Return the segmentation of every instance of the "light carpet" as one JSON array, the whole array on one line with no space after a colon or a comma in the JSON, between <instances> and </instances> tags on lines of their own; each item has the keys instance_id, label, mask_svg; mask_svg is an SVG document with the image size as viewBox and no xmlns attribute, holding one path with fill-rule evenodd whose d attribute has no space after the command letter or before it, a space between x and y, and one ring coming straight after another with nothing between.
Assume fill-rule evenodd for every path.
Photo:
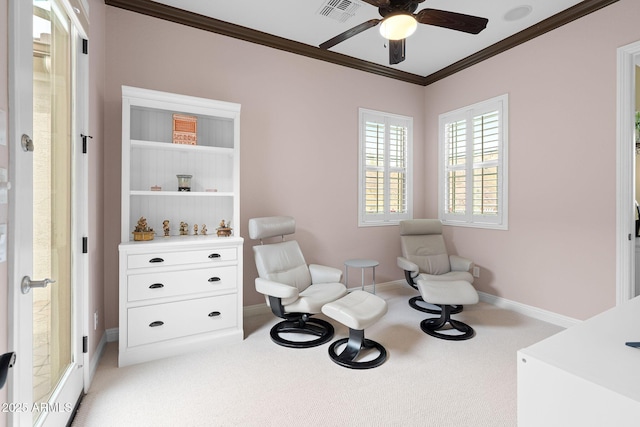
<instances>
[{"instance_id":1,"label":"light carpet","mask_svg":"<svg viewBox=\"0 0 640 427\"><path fill-rule=\"evenodd\" d=\"M420 331L419 322L430 315L411 309L406 301L417 293L407 286L378 287L378 294L388 302L388 313L377 323L365 331L365 336L381 343L388 350L388 359L382 366L368 370L353 370L340 367L328 358L328 344L310 349L291 349L278 346L270 340L269 331L278 319L270 313L245 317L245 340L240 343L122 368L117 368L117 343L108 344L88 394L84 398L72 426L137 426L279 426L296 425L319 426L362 426L481 427L516 426L516 351L563 330L557 326L484 303L468 306L454 317L473 326L477 335L468 341L454 342L431 337ZM348 328L320 315L336 326L336 339L348 336Z\"/></svg>"}]
</instances>

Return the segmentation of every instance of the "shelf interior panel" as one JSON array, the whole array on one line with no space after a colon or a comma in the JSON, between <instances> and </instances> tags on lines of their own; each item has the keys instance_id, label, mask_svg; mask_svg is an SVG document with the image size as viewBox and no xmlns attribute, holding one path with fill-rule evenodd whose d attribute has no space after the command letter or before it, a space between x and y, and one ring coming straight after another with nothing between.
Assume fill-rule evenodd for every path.
<instances>
[{"instance_id":1,"label":"shelf interior panel","mask_svg":"<svg viewBox=\"0 0 640 427\"><path fill-rule=\"evenodd\" d=\"M185 113L178 111L170 111L137 106L132 106L130 112L131 116L130 125L130 137L132 140L153 141L165 143L172 143L173 137L173 114L175 113L188 115L197 117L197 144L203 146L229 148L233 148L234 134L234 123L232 119L220 117L216 117Z\"/></svg>"},{"instance_id":2,"label":"shelf interior panel","mask_svg":"<svg viewBox=\"0 0 640 427\"><path fill-rule=\"evenodd\" d=\"M228 155L215 152L199 152L195 155L184 151L178 151L174 149L160 150L162 149L149 150L136 146L131 148L130 186L132 191L150 191L152 186L159 186L166 191L178 191L178 185L177 174L191 174L191 192L204 192L214 190L221 192L233 192L233 163Z\"/></svg>"}]
</instances>

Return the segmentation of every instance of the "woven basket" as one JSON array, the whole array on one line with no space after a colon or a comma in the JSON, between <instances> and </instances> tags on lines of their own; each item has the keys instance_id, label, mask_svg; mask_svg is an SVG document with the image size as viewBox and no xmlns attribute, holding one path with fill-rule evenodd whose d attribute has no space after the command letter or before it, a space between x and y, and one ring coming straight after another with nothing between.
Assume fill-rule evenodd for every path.
<instances>
[{"instance_id":1,"label":"woven basket","mask_svg":"<svg viewBox=\"0 0 640 427\"><path fill-rule=\"evenodd\" d=\"M131 233L134 235L134 241L146 241L153 240L155 235L155 232L151 231L147 232L135 232L135 231Z\"/></svg>"},{"instance_id":2,"label":"woven basket","mask_svg":"<svg viewBox=\"0 0 640 427\"><path fill-rule=\"evenodd\" d=\"M232 232L232 229L230 228L218 228L217 231L217 235L220 237L226 237L231 236Z\"/></svg>"}]
</instances>

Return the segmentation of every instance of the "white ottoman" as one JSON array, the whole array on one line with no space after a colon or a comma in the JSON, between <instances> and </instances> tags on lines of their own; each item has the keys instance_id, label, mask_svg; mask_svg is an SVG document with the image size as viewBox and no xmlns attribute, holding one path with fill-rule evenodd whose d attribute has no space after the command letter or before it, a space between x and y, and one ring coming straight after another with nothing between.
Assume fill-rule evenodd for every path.
<instances>
[{"instance_id":1,"label":"white ottoman","mask_svg":"<svg viewBox=\"0 0 640 427\"><path fill-rule=\"evenodd\" d=\"M448 340L465 340L473 337L476 334L472 327L460 321L451 319L451 314L452 306L474 304L480 300L474 287L469 283L463 280L451 281L440 281L418 280L417 283L418 288L424 301L441 307L441 314L439 318L431 318L423 320L420 324L421 329L426 333L435 337ZM455 330L461 333L445 333L441 332L445 327L447 323Z\"/></svg>"},{"instance_id":2,"label":"white ottoman","mask_svg":"<svg viewBox=\"0 0 640 427\"><path fill-rule=\"evenodd\" d=\"M354 369L367 369L379 366L386 360L387 353L385 348L380 343L364 338L364 330L379 320L387 311L387 304L385 300L373 294L360 290L356 290L337 300L322 306L322 313L343 324L349 328L349 338L340 339L331 344L329 351L329 355L334 362L342 366ZM366 361L356 361L362 349L374 348L378 350L379 354L375 359ZM338 355L334 349L347 342L343 351Z\"/></svg>"}]
</instances>

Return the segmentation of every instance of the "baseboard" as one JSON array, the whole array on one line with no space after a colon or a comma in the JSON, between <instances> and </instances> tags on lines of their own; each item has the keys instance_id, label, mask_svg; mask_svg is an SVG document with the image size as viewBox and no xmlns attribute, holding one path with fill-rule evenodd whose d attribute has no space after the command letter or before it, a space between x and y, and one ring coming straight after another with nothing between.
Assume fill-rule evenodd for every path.
<instances>
[{"instance_id":1,"label":"baseboard","mask_svg":"<svg viewBox=\"0 0 640 427\"><path fill-rule=\"evenodd\" d=\"M89 377L89 383L88 381L89 387L93 379L95 374L106 347L107 341L107 333L105 332L102 337L94 353L91 358L90 362Z\"/></svg>"},{"instance_id":2,"label":"baseboard","mask_svg":"<svg viewBox=\"0 0 640 427\"><path fill-rule=\"evenodd\" d=\"M581 321L573 318L510 300L479 291L478 293L481 301L488 303L497 307L510 310L538 320L544 321L552 324L566 328L579 324ZM397 280L376 285L376 288L381 290L386 288L398 286L408 286L404 280ZM372 290L365 286L366 290L370 291Z\"/></svg>"},{"instance_id":3,"label":"baseboard","mask_svg":"<svg viewBox=\"0 0 640 427\"><path fill-rule=\"evenodd\" d=\"M579 324L581 321L576 319L524 304L482 292L478 292L481 301L491 304L495 306L523 314L530 317L566 328Z\"/></svg>"},{"instance_id":4,"label":"baseboard","mask_svg":"<svg viewBox=\"0 0 640 427\"><path fill-rule=\"evenodd\" d=\"M268 313L272 313L271 312L270 306L269 308L266 303L261 303L263 304L258 304L254 305L246 306L243 307L243 313L244 317L247 317L260 315Z\"/></svg>"},{"instance_id":5,"label":"baseboard","mask_svg":"<svg viewBox=\"0 0 640 427\"><path fill-rule=\"evenodd\" d=\"M109 342L117 342L119 339L119 328L112 328L106 330L106 341Z\"/></svg>"}]
</instances>

